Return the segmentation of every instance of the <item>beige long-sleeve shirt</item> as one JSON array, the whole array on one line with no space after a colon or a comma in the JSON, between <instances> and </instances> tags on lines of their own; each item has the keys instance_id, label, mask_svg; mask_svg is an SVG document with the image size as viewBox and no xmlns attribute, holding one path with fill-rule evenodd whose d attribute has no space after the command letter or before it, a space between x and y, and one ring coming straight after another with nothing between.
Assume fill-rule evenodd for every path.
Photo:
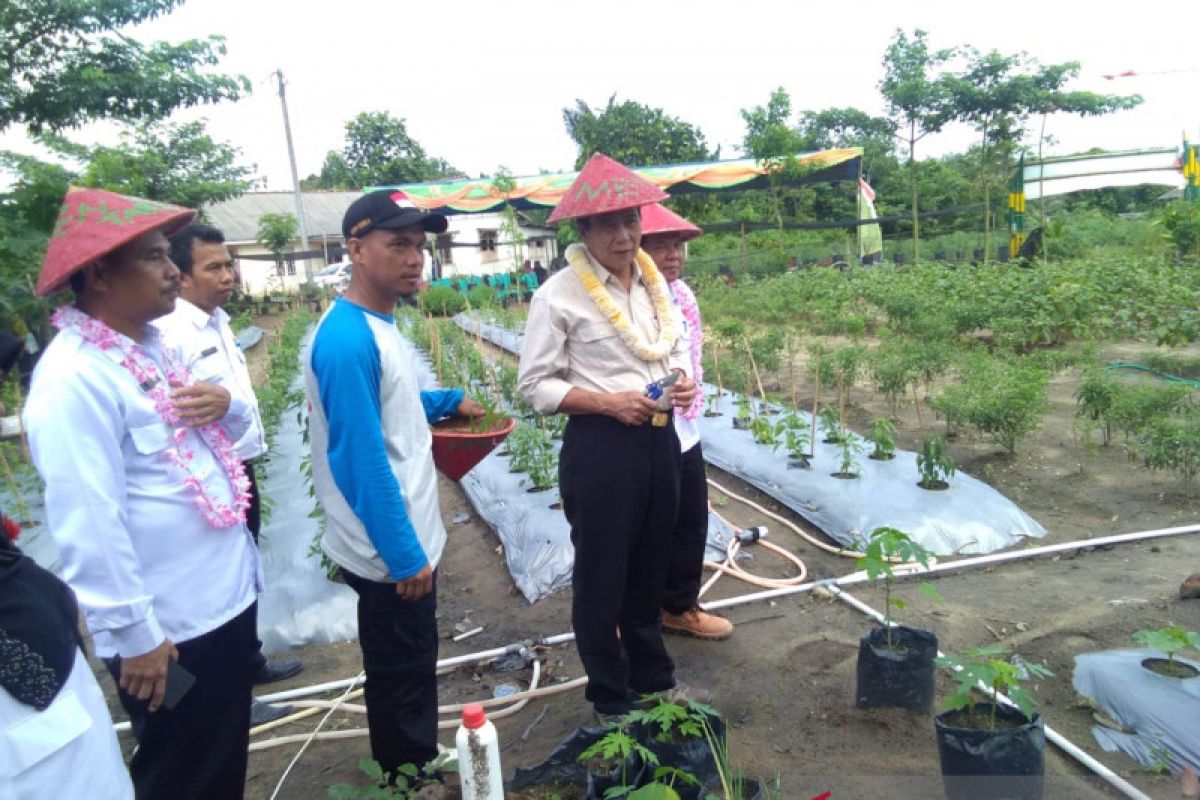
<instances>
[{"instance_id":1,"label":"beige long-sleeve shirt","mask_svg":"<svg viewBox=\"0 0 1200 800\"><path fill-rule=\"evenodd\" d=\"M563 399L572 388L598 392L644 391L647 385L676 369L691 378L691 367L684 338L677 337L667 358L651 362L644 361L630 350L611 323L590 297L575 272L568 267L555 274L533 295L526 324L524 345L519 360L518 391L539 413L556 413ZM619 281L587 254L595 271L612 298L647 342L657 342L661 326L640 269L635 266L634 278L627 293Z\"/></svg>"}]
</instances>

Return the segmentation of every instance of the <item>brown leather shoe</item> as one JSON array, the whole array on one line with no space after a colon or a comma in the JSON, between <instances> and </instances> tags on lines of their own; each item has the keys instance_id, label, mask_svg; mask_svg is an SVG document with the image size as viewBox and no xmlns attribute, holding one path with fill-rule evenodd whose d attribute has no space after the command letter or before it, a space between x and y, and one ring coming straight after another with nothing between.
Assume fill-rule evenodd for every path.
<instances>
[{"instance_id":1,"label":"brown leather shoe","mask_svg":"<svg viewBox=\"0 0 1200 800\"><path fill-rule=\"evenodd\" d=\"M733 630L733 624L727 619L701 610L698 605L694 605L678 616L664 610L663 615L662 628L664 632L688 635L707 640L721 640L729 637Z\"/></svg>"}]
</instances>

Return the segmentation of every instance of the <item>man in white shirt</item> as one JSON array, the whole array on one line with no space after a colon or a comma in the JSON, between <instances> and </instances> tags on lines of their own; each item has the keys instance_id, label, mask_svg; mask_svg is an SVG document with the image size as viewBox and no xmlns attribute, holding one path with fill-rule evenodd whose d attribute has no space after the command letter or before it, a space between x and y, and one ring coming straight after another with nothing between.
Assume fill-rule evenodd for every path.
<instances>
[{"instance_id":1,"label":"man in white shirt","mask_svg":"<svg viewBox=\"0 0 1200 800\"><path fill-rule=\"evenodd\" d=\"M34 462L45 482L47 526L61 550L64 578L77 594L98 654L115 677L138 744L130 766L138 800L242 797L245 782L251 686L250 657L261 572L257 549L245 524L249 485L232 443L245 432L227 415L231 394L218 385L195 381L149 323L174 309L180 274L169 258L166 234L191 220L193 211L94 189L69 190L38 277L37 294L47 296L70 287L76 303L58 308L52 318L58 330L35 370L24 416ZM187 681L168 662L175 661L196 679L182 697L164 700Z\"/></svg>"},{"instance_id":2,"label":"man in white shirt","mask_svg":"<svg viewBox=\"0 0 1200 800\"><path fill-rule=\"evenodd\" d=\"M247 512L247 525L257 545L261 527L261 501L256 476L257 462L267 451L264 429L245 357L229 324L230 317L221 306L231 298L236 281L236 265L220 230L207 225L194 223L170 237L170 257L180 271L180 296L172 313L160 318L153 323L162 332L166 342L178 352L195 379L225 387L231 395L229 415L233 415L247 430L236 443L236 449L245 466L250 485L250 506ZM259 639L252 660L255 684L263 684L283 680L300 672L304 667L297 658L284 658L267 661ZM260 725L286 715L291 709L286 706L269 706L255 701L251 714L251 725Z\"/></svg>"}]
</instances>

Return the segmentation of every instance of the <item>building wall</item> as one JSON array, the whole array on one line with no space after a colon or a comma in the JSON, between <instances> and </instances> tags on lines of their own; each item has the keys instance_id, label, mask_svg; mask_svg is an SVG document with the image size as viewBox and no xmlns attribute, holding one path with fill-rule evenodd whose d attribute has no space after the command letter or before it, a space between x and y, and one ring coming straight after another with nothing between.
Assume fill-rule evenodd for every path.
<instances>
[{"instance_id":1,"label":"building wall","mask_svg":"<svg viewBox=\"0 0 1200 800\"><path fill-rule=\"evenodd\" d=\"M456 245L471 245L450 247L448 261L443 250L442 277L457 277L508 272L521 269L525 260L541 262L543 267L549 267L549 262L557 253L554 242L526 243L518 245L504 244L503 215L496 213L448 215L448 228L446 233ZM521 227L525 238L547 235L545 229ZM432 264L426 264L426 278L432 277ZM495 242L494 247L485 246L490 242Z\"/></svg>"},{"instance_id":2,"label":"building wall","mask_svg":"<svg viewBox=\"0 0 1200 800\"><path fill-rule=\"evenodd\" d=\"M229 247L238 264L243 291L257 297L267 294L282 293L295 293L299 291L299 286L306 281L305 264L303 260L294 261L294 274L287 271L288 267L285 261L285 274L280 276L274 261L244 258L248 255L270 255L270 252L256 243L248 244L239 244L231 243ZM312 268L315 273L325 265L320 259L312 259ZM300 247L297 241L293 246Z\"/></svg>"}]
</instances>

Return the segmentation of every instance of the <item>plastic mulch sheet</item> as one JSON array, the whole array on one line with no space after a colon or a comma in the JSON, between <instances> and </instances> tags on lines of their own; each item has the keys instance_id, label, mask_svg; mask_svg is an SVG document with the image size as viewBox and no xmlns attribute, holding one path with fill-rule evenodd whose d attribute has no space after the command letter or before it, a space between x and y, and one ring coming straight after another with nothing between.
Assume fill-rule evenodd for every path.
<instances>
[{"instance_id":1,"label":"plastic mulch sheet","mask_svg":"<svg viewBox=\"0 0 1200 800\"><path fill-rule=\"evenodd\" d=\"M1073 683L1076 692L1089 699L1126 732L1097 724L1092 727L1093 737L1106 752L1121 751L1148 768L1155 769L1165 766L1178 773L1185 764L1200 771L1200 737L1196 736L1200 717L1200 677L1183 679L1160 675L1142 667L1142 661L1148 658L1165 658L1161 652L1147 649L1090 652L1076 656ZM1200 663L1177 657L1176 661L1200 669Z\"/></svg>"},{"instance_id":2,"label":"plastic mulch sheet","mask_svg":"<svg viewBox=\"0 0 1200 800\"><path fill-rule=\"evenodd\" d=\"M915 452L897 450L892 461L874 461L863 454L857 458L858 479L833 478L841 463L840 447L821 443L818 430L815 456L809 469L791 468L788 453L755 443L750 432L731 427L736 413L734 396L727 391L718 401L715 386L705 386L708 409L723 412L719 417L699 417L705 460L774 497L838 542L847 547L859 548L874 529L886 525L900 530L937 555L984 554L1021 542L1025 537L1045 537L1045 529L1021 509L989 485L959 471L949 480L948 490L932 491L919 488ZM800 413L807 425L811 415Z\"/></svg>"},{"instance_id":3,"label":"plastic mulch sheet","mask_svg":"<svg viewBox=\"0 0 1200 800\"><path fill-rule=\"evenodd\" d=\"M858 479L833 478L842 460L839 446L817 442L811 468L790 468L788 453L755 443L749 431L732 428L737 395L726 391L718 400L715 386L705 384L708 411L719 410L722 416L699 418L705 461L747 482L781 502L845 547L858 548L876 527L889 526L903 531L932 552L942 556L984 554L1033 538L1045 537L1045 529L1006 497L987 484L959 471L949 481L949 490L931 491L916 486L919 476L914 452L898 450L891 461L874 461L861 454L857 459ZM460 313L454 320L461 328L511 352L519 352L524 336ZM799 414L808 423L811 415Z\"/></svg>"}]
</instances>

